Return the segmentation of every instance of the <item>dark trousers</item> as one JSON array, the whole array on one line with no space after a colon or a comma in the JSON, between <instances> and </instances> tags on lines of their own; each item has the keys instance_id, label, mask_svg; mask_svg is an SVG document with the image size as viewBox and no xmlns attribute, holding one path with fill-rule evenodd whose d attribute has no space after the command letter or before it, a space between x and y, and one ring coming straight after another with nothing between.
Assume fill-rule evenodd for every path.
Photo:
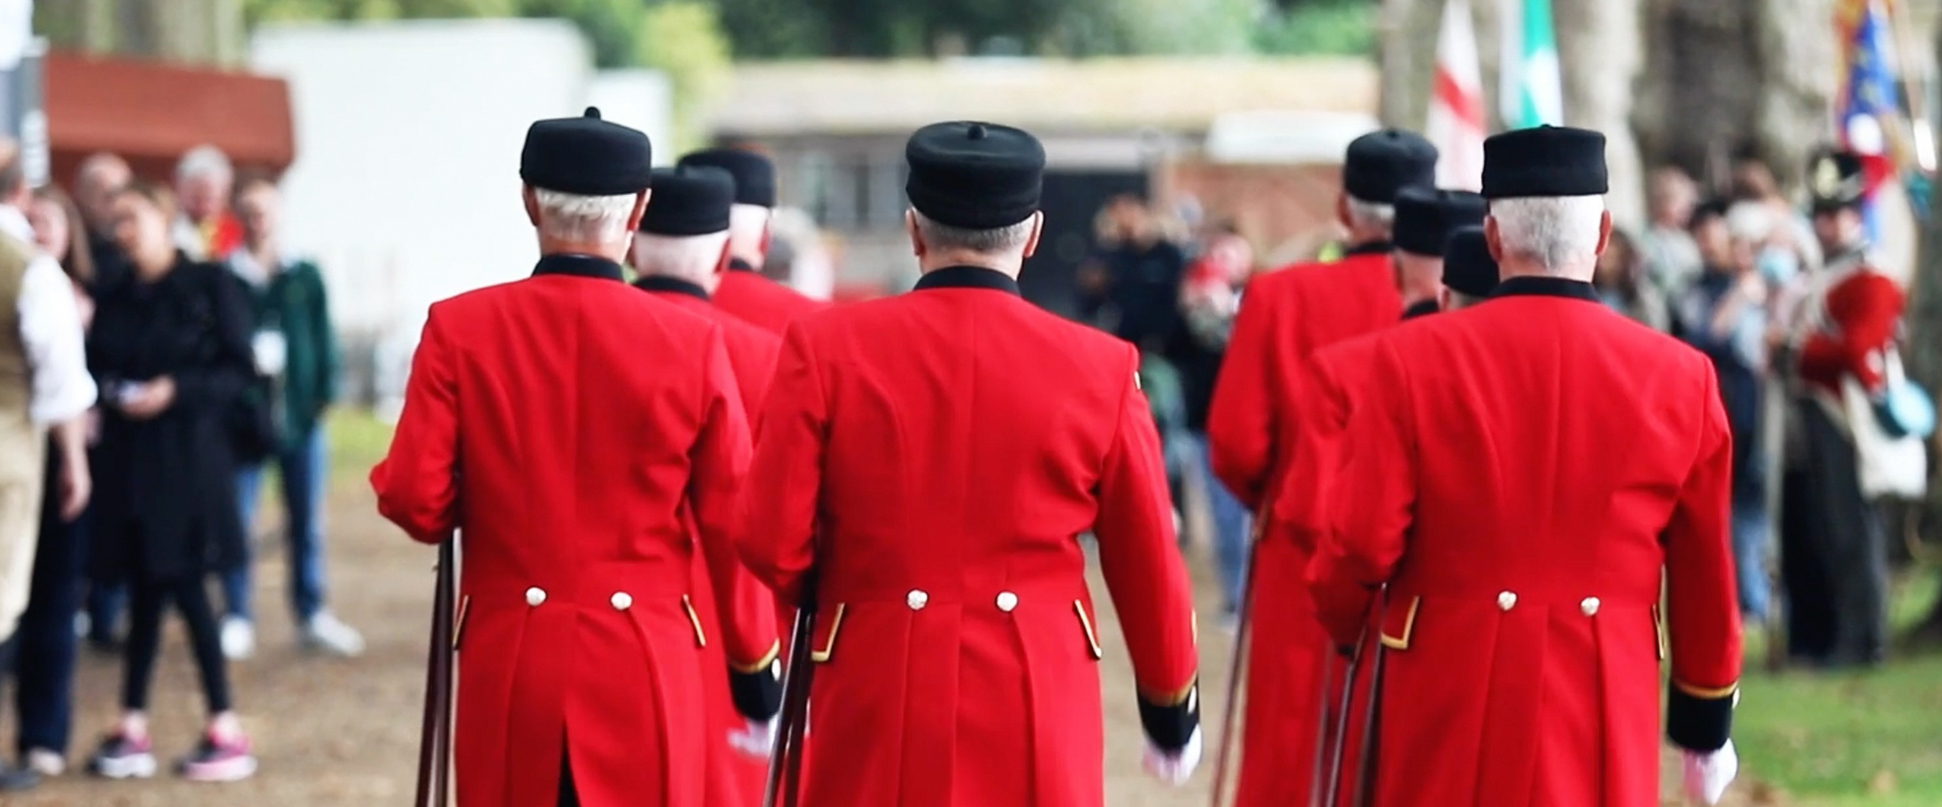
<instances>
[{"instance_id":1,"label":"dark trousers","mask_svg":"<svg viewBox=\"0 0 1942 807\"><path fill-rule=\"evenodd\" d=\"M1805 584L1800 591L1790 590L1790 609L1801 613L1793 620L1806 634L1789 640L1795 656L1836 665L1872 663L1882 659L1887 641L1887 601L1888 573L1885 542L1878 512L1861 493L1854 445L1823 409L1813 402L1804 402L1800 407L1807 452L1794 483L1800 506L1789 520L1795 534L1787 542L1798 557L1788 563L1805 565L1788 576Z\"/></svg>"},{"instance_id":2,"label":"dark trousers","mask_svg":"<svg viewBox=\"0 0 1942 807\"><path fill-rule=\"evenodd\" d=\"M208 710L212 715L232 708L224 658L221 652L219 630L204 580L200 576L168 581L139 579L130 585L130 630L126 648L123 705L128 710L145 710L155 661L159 650L162 615L172 600L187 624Z\"/></svg>"},{"instance_id":3,"label":"dark trousers","mask_svg":"<svg viewBox=\"0 0 1942 807\"><path fill-rule=\"evenodd\" d=\"M72 722L72 701L77 645L73 619L80 605L81 574L86 550L88 516L85 512L73 523L63 523L59 511L58 458L50 455L47 495L43 507L29 602L20 622L17 637L15 701L20 723L16 750L23 755L32 748L67 754Z\"/></svg>"}]
</instances>

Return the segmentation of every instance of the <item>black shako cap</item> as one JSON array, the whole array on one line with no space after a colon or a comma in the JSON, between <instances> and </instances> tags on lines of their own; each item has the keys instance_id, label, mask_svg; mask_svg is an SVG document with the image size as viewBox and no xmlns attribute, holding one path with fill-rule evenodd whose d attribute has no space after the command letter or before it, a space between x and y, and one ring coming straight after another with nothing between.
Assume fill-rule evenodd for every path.
<instances>
[{"instance_id":1,"label":"black shako cap","mask_svg":"<svg viewBox=\"0 0 1942 807\"><path fill-rule=\"evenodd\" d=\"M1039 209L1045 153L1038 140L1023 130L995 124L974 122L950 122L927 125L911 135L905 148L909 169L906 190L912 207L929 219L948 226L974 230L987 230L1010 226L1027 219Z\"/></svg>"},{"instance_id":2,"label":"black shako cap","mask_svg":"<svg viewBox=\"0 0 1942 807\"><path fill-rule=\"evenodd\" d=\"M1360 136L1351 142L1346 151L1343 169L1343 188L1350 197L1373 204L1393 204L1398 192L1408 186L1434 186L1438 152L1434 145L1416 133L1395 129L1384 129Z\"/></svg>"},{"instance_id":3,"label":"black shako cap","mask_svg":"<svg viewBox=\"0 0 1942 807\"><path fill-rule=\"evenodd\" d=\"M772 208L777 204L776 174L772 161L766 156L747 150L732 148L714 148L689 153L679 160L679 166L708 166L723 170L731 176L734 184L734 203Z\"/></svg>"},{"instance_id":4,"label":"black shako cap","mask_svg":"<svg viewBox=\"0 0 1942 807\"><path fill-rule=\"evenodd\" d=\"M638 130L602 120L597 107L588 107L582 117L539 120L529 126L522 151L520 175L525 183L537 188L585 196L610 196L638 193L650 187L652 155L649 137Z\"/></svg>"},{"instance_id":5,"label":"black shako cap","mask_svg":"<svg viewBox=\"0 0 1942 807\"><path fill-rule=\"evenodd\" d=\"M1392 238L1395 249L1423 256L1442 256L1450 233L1462 226L1481 226L1487 212L1487 205L1482 196L1471 192L1412 186L1399 191L1394 204L1395 212Z\"/></svg>"},{"instance_id":6,"label":"black shako cap","mask_svg":"<svg viewBox=\"0 0 1942 807\"><path fill-rule=\"evenodd\" d=\"M1813 211L1820 213L1830 212L1860 205L1865 195L1866 183L1862 158L1856 152L1832 148L1822 148L1810 159L1807 176Z\"/></svg>"},{"instance_id":7,"label":"black shako cap","mask_svg":"<svg viewBox=\"0 0 1942 807\"><path fill-rule=\"evenodd\" d=\"M1530 197L1564 197L1602 195L1608 192L1608 174L1605 154L1606 138L1602 133L1590 130L1549 125L1501 133L1487 138L1484 145L1485 160L1482 181L1482 196L1491 199Z\"/></svg>"},{"instance_id":8,"label":"black shako cap","mask_svg":"<svg viewBox=\"0 0 1942 807\"><path fill-rule=\"evenodd\" d=\"M1483 228L1479 226L1463 226L1452 231L1445 246L1442 284L1451 290L1478 299L1489 297L1499 282L1499 267L1489 251Z\"/></svg>"},{"instance_id":9,"label":"black shako cap","mask_svg":"<svg viewBox=\"0 0 1942 807\"><path fill-rule=\"evenodd\" d=\"M729 229L731 208L736 187L732 177L723 169L702 165L686 165L652 170L653 191L639 226L640 232L668 236L691 236L718 233Z\"/></svg>"}]
</instances>

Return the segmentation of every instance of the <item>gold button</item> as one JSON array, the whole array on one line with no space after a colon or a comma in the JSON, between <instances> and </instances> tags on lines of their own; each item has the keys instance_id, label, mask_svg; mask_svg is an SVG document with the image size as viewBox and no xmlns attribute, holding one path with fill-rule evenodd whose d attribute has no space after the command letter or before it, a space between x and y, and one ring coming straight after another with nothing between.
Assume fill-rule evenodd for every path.
<instances>
[{"instance_id":1,"label":"gold button","mask_svg":"<svg viewBox=\"0 0 1942 807\"><path fill-rule=\"evenodd\" d=\"M542 604L547 598L547 593L542 589L538 587L529 587L525 593L525 598L530 607L536 607Z\"/></svg>"},{"instance_id":2,"label":"gold button","mask_svg":"<svg viewBox=\"0 0 1942 807\"><path fill-rule=\"evenodd\" d=\"M1596 597L1587 597L1581 603L1581 609L1585 616L1589 617L1595 615L1598 611L1600 607L1600 600Z\"/></svg>"},{"instance_id":3,"label":"gold button","mask_svg":"<svg viewBox=\"0 0 1942 807\"><path fill-rule=\"evenodd\" d=\"M908 606L911 610L921 610L928 604L928 594L921 590L912 590L907 595L906 601Z\"/></svg>"},{"instance_id":4,"label":"gold button","mask_svg":"<svg viewBox=\"0 0 1942 807\"><path fill-rule=\"evenodd\" d=\"M1504 591L1497 596L1497 603L1500 609L1507 612L1513 608L1517 600L1517 596L1514 592Z\"/></svg>"},{"instance_id":5,"label":"gold button","mask_svg":"<svg viewBox=\"0 0 1942 807\"><path fill-rule=\"evenodd\" d=\"M631 607L632 601L631 595L625 592L615 592L610 599L610 603L615 610L625 611Z\"/></svg>"},{"instance_id":6,"label":"gold button","mask_svg":"<svg viewBox=\"0 0 1942 807\"><path fill-rule=\"evenodd\" d=\"M1018 603L1018 596L1014 593L1009 591L1005 591L998 594L996 598L996 602L997 608L1003 612L1010 612L1014 610Z\"/></svg>"}]
</instances>

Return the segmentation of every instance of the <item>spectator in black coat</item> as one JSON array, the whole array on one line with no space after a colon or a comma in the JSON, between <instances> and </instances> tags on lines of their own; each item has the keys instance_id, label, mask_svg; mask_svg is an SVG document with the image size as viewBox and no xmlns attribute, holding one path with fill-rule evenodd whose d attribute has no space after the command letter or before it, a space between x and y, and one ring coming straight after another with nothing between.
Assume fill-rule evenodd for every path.
<instances>
[{"instance_id":1,"label":"spectator in black coat","mask_svg":"<svg viewBox=\"0 0 1942 807\"><path fill-rule=\"evenodd\" d=\"M162 614L171 601L188 624L209 716L202 740L179 768L187 778L208 781L233 781L254 774L255 762L231 704L227 673L206 583L211 572L234 565L243 554L243 533L235 504L233 445L236 414L254 374L248 304L240 283L221 266L191 262L172 245L168 227L175 211L166 191L137 182L115 195L116 238L131 261L131 275L101 289L89 342L90 366L103 389L103 417L91 568L98 579L126 582L131 597L121 720L93 757L94 772L113 778L150 776L157 770L146 718L150 681L159 645Z\"/></svg>"}]
</instances>

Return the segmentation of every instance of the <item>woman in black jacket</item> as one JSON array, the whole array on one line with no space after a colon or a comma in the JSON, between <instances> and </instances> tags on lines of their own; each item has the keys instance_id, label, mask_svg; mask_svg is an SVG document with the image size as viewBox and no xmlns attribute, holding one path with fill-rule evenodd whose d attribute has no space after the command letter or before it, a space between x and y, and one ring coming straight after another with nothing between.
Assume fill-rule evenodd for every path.
<instances>
[{"instance_id":1,"label":"woman in black jacket","mask_svg":"<svg viewBox=\"0 0 1942 807\"><path fill-rule=\"evenodd\" d=\"M192 262L173 247L168 228L174 216L172 201L161 188L137 182L117 195L115 237L132 260L133 272L101 290L88 346L90 366L102 389L102 431L95 497L95 544L89 561L96 579L126 581L131 597L121 720L92 759L95 773L113 778L151 777L157 768L146 719L148 689L159 644L162 613L171 600L187 623L210 715L203 739L179 768L189 779L230 782L253 775L256 764L232 707L217 625L205 585L208 574L236 563L243 553L243 531L235 508L233 430L240 401L254 373L246 296L227 271L216 265Z\"/></svg>"}]
</instances>

